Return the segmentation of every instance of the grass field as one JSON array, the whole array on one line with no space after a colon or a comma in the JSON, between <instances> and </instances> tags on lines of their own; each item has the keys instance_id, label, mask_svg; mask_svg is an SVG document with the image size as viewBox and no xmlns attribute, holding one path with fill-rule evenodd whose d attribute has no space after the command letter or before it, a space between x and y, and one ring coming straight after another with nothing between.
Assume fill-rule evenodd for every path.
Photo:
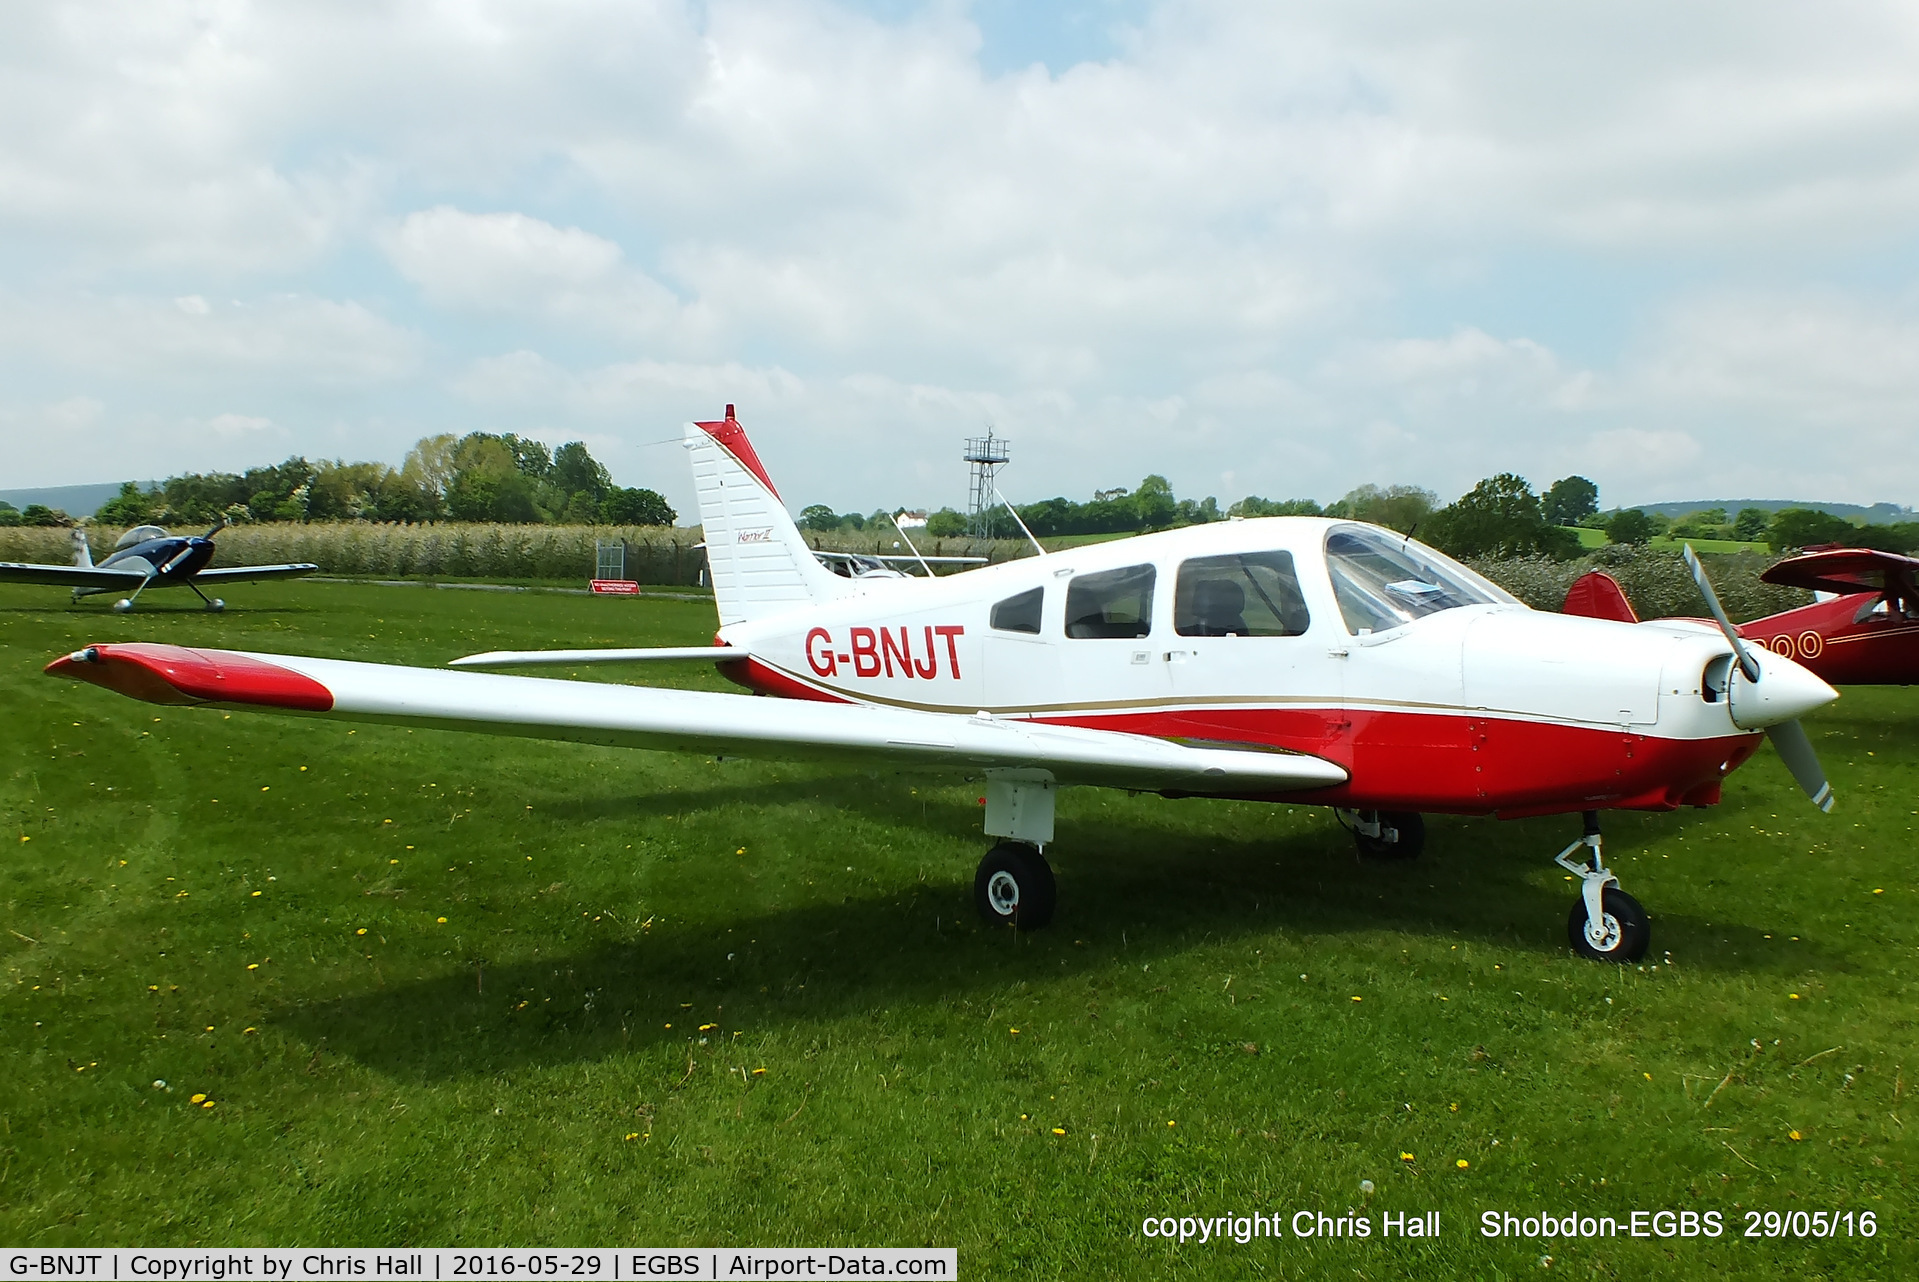
<instances>
[{"instance_id":1,"label":"grass field","mask_svg":"<svg viewBox=\"0 0 1919 1282\"><path fill-rule=\"evenodd\" d=\"M969 894L981 839L975 787L883 773L681 757L150 706L38 674L47 659L90 641L145 639L425 664L492 647L704 643L714 626L705 603L384 588L308 581L240 589L223 617L162 598L124 618L44 588L0 588L3 783L0 1241L9 1244L953 1244L967 1277L1537 1276L1676 1277L1893 1277L1919 1266L1907 1112L1918 1067L1913 846L1919 693L1855 688L1809 727L1840 794L1830 817L1812 810L1768 751L1732 778L1716 810L1609 818L1609 855L1654 917L1653 965L1622 969L1574 960L1564 942L1573 889L1548 857L1576 833L1576 820L1434 820L1426 857L1408 866L1363 864L1323 810L1073 792L1060 800L1056 924L1027 937L980 927ZM1291 1213L1442 1212L1439 1239L1162 1242L1140 1236L1143 1217ZM1719 1210L1727 1230L1718 1240L1483 1240L1480 1212L1613 1214ZM1742 1238L1745 1211L1874 1212L1877 1236L1815 1241ZM673 678L721 689L707 669Z\"/></svg>"}]
</instances>

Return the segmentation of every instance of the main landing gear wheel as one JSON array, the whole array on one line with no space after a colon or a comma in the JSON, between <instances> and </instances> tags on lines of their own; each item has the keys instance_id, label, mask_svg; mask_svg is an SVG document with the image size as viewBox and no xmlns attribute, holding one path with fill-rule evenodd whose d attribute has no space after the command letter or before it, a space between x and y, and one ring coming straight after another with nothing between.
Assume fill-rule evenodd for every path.
<instances>
[{"instance_id":1,"label":"main landing gear wheel","mask_svg":"<svg viewBox=\"0 0 1919 1282\"><path fill-rule=\"evenodd\" d=\"M1056 885L1051 867L1038 849L1022 842L1004 841L990 850L980 863L975 880L975 901L981 917L990 924L1010 924L1022 930L1036 930L1050 923L1056 901Z\"/></svg>"},{"instance_id":2,"label":"main landing gear wheel","mask_svg":"<svg viewBox=\"0 0 1919 1282\"><path fill-rule=\"evenodd\" d=\"M204 607L206 611L216 613L225 611L226 604L222 598L214 598L207 601Z\"/></svg>"},{"instance_id":3,"label":"main landing gear wheel","mask_svg":"<svg viewBox=\"0 0 1919 1282\"><path fill-rule=\"evenodd\" d=\"M1629 963L1642 959L1648 948L1650 936L1649 919L1643 908L1634 897L1615 887L1606 887L1603 892L1602 918L1597 925L1592 923L1583 897L1575 902L1568 921L1568 938L1575 952L1588 959Z\"/></svg>"},{"instance_id":4,"label":"main landing gear wheel","mask_svg":"<svg viewBox=\"0 0 1919 1282\"><path fill-rule=\"evenodd\" d=\"M1425 827L1422 815L1415 812L1378 811L1341 812L1352 832L1360 855L1379 859L1406 860L1418 857L1422 852L1425 839Z\"/></svg>"},{"instance_id":5,"label":"main landing gear wheel","mask_svg":"<svg viewBox=\"0 0 1919 1282\"><path fill-rule=\"evenodd\" d=\"M1650 918L1637 900L1619 888L1618 877L1604 866L1598 811L1583 813L1584 835L1555 857L1556 863L1581 879L1581 893L1572 910L1568 925L1569 942L1577 955L1594 960L1628 963L1641 961L1650 944ZM1590 864L1576 861L1572 856L1583 848L1590 851Z\"/></svg>"}]
</instances>

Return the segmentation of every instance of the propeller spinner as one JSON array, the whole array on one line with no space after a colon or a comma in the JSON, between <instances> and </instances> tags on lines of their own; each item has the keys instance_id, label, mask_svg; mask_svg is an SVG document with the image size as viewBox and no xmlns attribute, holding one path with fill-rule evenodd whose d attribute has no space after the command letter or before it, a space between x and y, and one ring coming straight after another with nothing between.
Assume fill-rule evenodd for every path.
<instances>
[{"instance_id":1,"label":"propeller spinner","mask_svg":"<svg viewBox=\"0 0 1919 1282\"><path fill-rule=\"evenodd\" d=\"M1688 543L1683 549L1683 557L1711 613L1734 651L1736 673L1728 673L1728 696L1733 722L1746 730L1763 728L1785 765L1815 805L1829 813L1834 803L1834 794L1798 715L1833 700L1838 692L1797 664L1768 650L1751 648L1730 621L1696 553Z\"/></svg>"}]
</instances>

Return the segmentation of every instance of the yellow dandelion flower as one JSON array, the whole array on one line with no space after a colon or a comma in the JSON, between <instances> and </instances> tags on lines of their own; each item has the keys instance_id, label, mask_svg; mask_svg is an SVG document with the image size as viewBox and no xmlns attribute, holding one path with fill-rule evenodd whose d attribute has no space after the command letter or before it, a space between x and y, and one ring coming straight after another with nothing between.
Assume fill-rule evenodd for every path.
<instances>
[{"instance_id":1,"label":"yellow dandelion flower","mask_svg":"<svg viewBox=\"0 0 1919 1282\"><path fill-rule=\"evenodd\" d=\"M666 1023L663 1028L670 1030L674 1026L670 1023ZM522 1003L523 1007L526 1003Z\"/></svg>"},{"instance_id":2,"label":"yellow dandelion flower","mask_svg":"<svg viewBox=\"0 0 1919 1282\"><path fill-rule=\"evenodd\" d=\"M190 1098L190 1102L197 1104L201 1103L208 1097L203 1093L195 1093Z\"/></svg>"},{"instance_id":3,"label":"yellow dandelion flower","mask_svg":"<svg viewBox=\"0 0 1919 1282\"><path fill-rule=\"evenodd\" d=\"M209 1033L215 1031L215 1026L206 1026L205 1031Z\"/></svg>"},{"instance_id":4,"label":"yellow dandelion flower","mask_svg":"<svg viewBox=\"0 0 1919 1282\"><path fill-rule=\"evenodd\" d=\"M243 1036L257 1034L257 1028L252 1026L243 1029Z\"/></svg>"},{"instance_id":5,"label":"yellow dandelion flower","mask_svg":"<svg viewBox=\"0 0 1919 1282\"><path fill-rule=\"evenodd\" d=\"M1800 996L1797 992L1789 994L1790 999L1795 1000L1799 1000Z\"/></svg>"},{"instance_id":6,"label":"yellow dandelion flower","mask_svg":"<svg viewBox=\"0 0 1919 1282\"><path fill-rule=\"evenodd\" d=\"M1018 1035L1021 1030L1016 1027L1011 1027L1009 1030L1009 1034L1014 1035Z\"/></svg>"},{"instance_id":7,"label":"yellow dandelion flower","mask_svg":"<svg viewBox=\"0 0 1919 1282\"><path fill-rule=\"evenodd\" d=\"M1455 1112L1459 1112L1459 1103L1455 1102L1450 1105L1450 1111Z\"/></svg>"},{"instance_id":8,"label":"yellow dandelion flower","mask_svg":"<svg viewBox=\"0 0 1919 1282\"><path fill-rule=\"evenodd\" d=\"M258 963L249 963L246 968L250 971L254 971L260 968Z\"/></svg>"},{"instance_id":9,"label":"yellow dandelion flower","mask_svg":"<svg viewBox=\"0 0 1919 1282\"><path fill-rule=\"evenodd\" d=\"M270 786L262 786L260 790L263 792L270 790Z\"/></svg>"},{"instance_id":10,"label":"yellow dandelion flower","mask_svg":"<svg viewBox=\"0 0 1919 1282\"><path fill-rule=\"evenodd\" d=\"M1059 1136L1063 1136L1067 1133L1063 1128L1055 1127L1051 1129L1053 1134Z\"/></svg>"},{"instance_id":11,"label":"yellow dandelion flower","mask_svg":"<svg viewBox=\"0 0 1919 1282\"><path fill-rule=\"evenodd\" d=\"M1653 1080L1650 1072L1645 1072L1641 1074L1645 1080L1649 1081Z\"/></svg>"},{"instance_id":12,"label":"yellow dandelion flower","mask_svg":"<svg viewBox=\"0 0 1919 1282\"><path fill-rule=\"evenodd\" d=\"M743 855L747 852L745 847L741 847L736 850L736 855Z\"/></svg>"},{"instance_id":13,"label":"yellow dandelion flower","mask_svg":"<svg viewBox=\"0 0 1919 1282\"><path fill-rule=\"evenodd\" d=\"M263 892L256 890L251 893L251 897L260 897Z\"/></svg>"},{"instance_id":14,"label":"yellow dandelion flower","mask_svg":"<svg viewBox=\"0 0 1919 1282\"><path fill-rule=\"evenodd\" d=\"M1363 1000L1361 996L1356 995L1351 997L1351 1001L1357 1003Z\"/></svg>"},{"instance_id":15,"label":"yellow dandelion flower","mask_svg":"<svg viewBox=\"0 0 1919 1282\"><path fill-rule=\"evenodd\" d=\"M752 1075L766 1075L767 1069L763 1067L759 1067L752 1070Z\"/></svg>"},{"instance_id":16,"label":"yellow dandelion flower","mask_svg":"<svg viewBox=\"0 0 1919 1282\"><path fill-rule=\"evenodd\" d=\"M159 990L158 985L149 985L147 989L151 992L158 992Z\"/></svg>"},{"instance_id":17,"label":"yellow dandelion flower","mask_svg":"<svg viewBox=\"0 0 1919 1282\"><path fill-rule=\"evenodd\" d=\"M360 928L356 931L356 935L363 936L368 933L367 928Z\"/></svg>"},{"instance_id":18,"label":"yellow dandelion flower","mask_svg":"<svg viewBox=\"0 0 1919 1282\"><path fill-rule=\"evenodd\" d=\"M1468 1169L1470 1163L1465 1159L1459 1159L1456 1163L1456 1167L1461 1170Z\"/></svg>"},{"instance_id":19,"label":"yellow dandelion flower","mask_svg":"<svg viewBox=\"0 0 1919 1282\"><path fill-rule=\"evenodd\" d=\"M215 1105L215 1101L208 1099L201 1103L201 1107L204 1109L212 1109Z\"/></svg>"},{"instance_id":20,"label":"yellow dandelion flower","mask_svg":"<svg viewBox=\"0 0 1919 1282\"><path fill-rule=\"evenodd\" d=\"M438 924L446 924L448 920L446 917L442 916L437 918Z\"/></svg>"},{"instance_id":21,"label":"yellow dandelion flower","mask_svg":"<svg viewBox=\"0 0 1919 1282\"><path fill-rule=\"evenodd\" d=\"M710 1023L700 1024L698 1031L704 1032L709 1031L717 1027L717 1025Z\"/></svg>"},{"instance_id":22,"label":"yellow dandelion flower","mask_svg":"<svg viewBox=\"0 0 1919 1282\"><path fill-rule=\"evenodd\" d=\"M638 1138L638 1133L628 1133L622 1138L626 1141L630 1142Z\"/></svg>"},{"instance_id":23,"label":"yellow dandelion flower","mask_svg":"<svg viewBox=\"0 0 1919 1282\"><path fill-rule=\"evenodd\" d=\"M1415 1161L1415 1155L1410 1152L1400 1152L1399 1159L1403 1162L1409 1163Z\"/></svg>"},{"instance_id":24,"label":"yellow dandelion flower","mask_svg":"<svg viewBox=\"0 0 1919 1282\"><path fill-rule=\"evenodd\" d=\"M1797 1130L1791 1130L1789 1133L1789 1138L1794 1141L1800 1141L1802 1138L1801 1133Z\"/></svg>"},{"instance_id":25,"label":"yellow dandelion flower","mask_svg":"<svg viewBox=\"0 0 1919 1282\"><path fill-rule=\"evenodd\" d=\"M400 861L396 859L390 859L389 861L390 865L397 865Z\"/></svg>"},{"instance_id":26,"label":"yellow dandelion flower","mask_svg":"<svg viewBox=\"0 0 1919 1282\"><path fill-rule=\"evenodd\" d=\"M308 766L303 765L299 767L300 772L305 772L308 770Z\"/></svg>"}]
</instances>

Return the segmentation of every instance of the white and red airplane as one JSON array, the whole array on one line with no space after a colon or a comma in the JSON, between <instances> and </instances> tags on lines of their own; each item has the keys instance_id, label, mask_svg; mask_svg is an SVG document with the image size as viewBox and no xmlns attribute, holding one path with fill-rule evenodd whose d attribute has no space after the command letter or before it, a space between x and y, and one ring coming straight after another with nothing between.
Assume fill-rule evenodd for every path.
<instances>
[{"instance_id":1,"label":"white and red airplane","mask_svg":"<svg viewBox=\"0 0 1919 1282\"><path fill-rule=\"evenodd\" d=\"M687 425L720 625L714 647L490 653L454 661L456 666L706 659L735 681L771 698L144 644L97 644L55 661L47 670L153 702L292 713L624 746L808 759L851 758L985 779L985 832L1000 839L977 869L975 898L986 919L1035 929L1052 916L1056 886L1042 850L1053 838L1056 789L1073 785L1329 805L1367 853L1412 856L1423 845L1422 811L1509 817L1582 812L1585 832L1556 858L1584 884L1568 925L1571 946L1589 957L1629 962L1647 950L1648 918L1603 862L1597 812L1715 804L1725 778L1769 732L1803 787L1828 809L1831 794L1797 718L1838 695L1790 658L1694 627L1536 613L1482 577L1407 537L1372 525L1316 518L1234 520L1113 541L939 577L839 577L810 552L729 405L724 420Z\"/></svg>"}]
</instances>

